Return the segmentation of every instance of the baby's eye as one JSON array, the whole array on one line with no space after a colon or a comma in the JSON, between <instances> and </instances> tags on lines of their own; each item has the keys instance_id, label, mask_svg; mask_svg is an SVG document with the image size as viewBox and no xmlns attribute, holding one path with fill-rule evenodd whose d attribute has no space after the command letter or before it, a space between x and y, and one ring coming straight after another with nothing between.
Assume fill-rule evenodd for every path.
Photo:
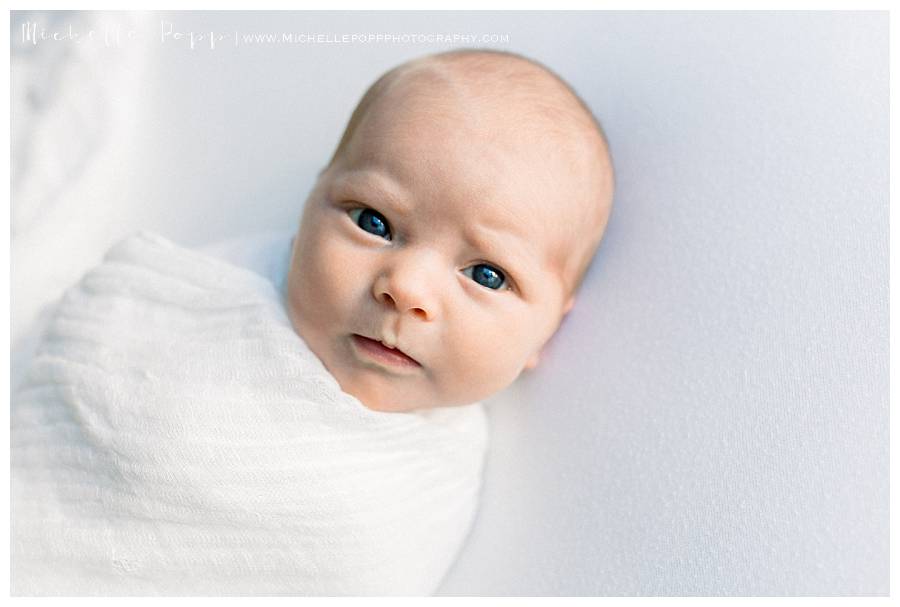
<instances>
[{"instance_id":1,"label":"baby's eye","mask_svg":"<svg viewBox=\"0 0 900 607\"><path fill-rule=\"evenodd\" d=\"M463 273L470 277L476 282L481 285L491 289L499 289L504 286L506 279L502 271L487 264L477 264L463 270ZM467 273L471 270L471 274Z\"/></svg>"},{"instance_id":2,"label":"baby's eye","mask_svg":"<svg viewBox=\"0 0 900 607\"><path fill-rule=\"evenodd\" d=\"M380 213L368 208L357 208L349 211L350 218L363 230L391 241L391 236L387 221Z\"/></svg>"}]
</instances>

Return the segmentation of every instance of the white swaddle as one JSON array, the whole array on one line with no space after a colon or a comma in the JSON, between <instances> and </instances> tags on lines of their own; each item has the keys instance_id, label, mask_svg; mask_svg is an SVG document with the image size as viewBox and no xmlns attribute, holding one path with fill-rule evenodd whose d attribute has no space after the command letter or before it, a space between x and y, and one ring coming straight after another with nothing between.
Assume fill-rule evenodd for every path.
<instances>
[{"instance_id":1,"label":"white swaddle","mask_svg":"<svg viewBox=\"0 0 900 607\"><path fill-rule=\"evenodd\" d=\"M62 299L11 407L11 594L198 594L425 595L434 592L460 548L475 516L487 439L486 417L481 404L408 413L376 413L343 391L292 329L276 288L261 276L143 232L121 242Z\"/></svg>"}]
</instances>

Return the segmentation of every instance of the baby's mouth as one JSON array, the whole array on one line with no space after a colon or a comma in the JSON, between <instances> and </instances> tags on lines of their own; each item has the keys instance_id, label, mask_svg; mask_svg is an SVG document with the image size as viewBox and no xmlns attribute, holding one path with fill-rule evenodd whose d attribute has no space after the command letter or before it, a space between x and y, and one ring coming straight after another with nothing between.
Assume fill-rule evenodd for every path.
<instances>
[{"instance_id":1,"label":"baby's mouth","mask_svg":"<svg viewBox=\"0 0 900 607\"><path fill-rule=\"evenodd\" d=\"M379 341L356 334L351 337L356 348L365 354L385 364L404 367L421 367L420 363L397 348L390 348Z\"/></svg>"}]
</instances>

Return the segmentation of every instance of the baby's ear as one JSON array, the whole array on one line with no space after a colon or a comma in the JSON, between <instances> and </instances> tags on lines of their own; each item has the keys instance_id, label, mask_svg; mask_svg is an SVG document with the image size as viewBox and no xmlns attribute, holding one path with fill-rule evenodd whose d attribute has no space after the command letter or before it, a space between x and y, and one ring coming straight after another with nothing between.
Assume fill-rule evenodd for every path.
<instances>
[{"instance_id":1,"label":"baby's ear","mask_svg":"<svg viewBox=\"0 0 900 607\"><path fill-rule=\"evenodd\" d=\"M543 346L541 350L533 354L527 361L524 368L528 370L534 369L538 364L540 356L540 352L543 350ZM565 305L563 311L563 317L573 308L575 301L574 295L570 296Z\"/></svg>"},{"instance_id":2,"label":"baby's ear","mask_svg":"<svg viewBox=\"0 0 900 607\"><path fill-rule=\"evenodd\" d=\"M535 368L538 364L540 356L540 352L544 349L542 347L541 350L533 354L527 361L524 368L527 370L531 370ZM570 296L565 305L563 311L563 317L573 308L575 301L574 295Z\"/></svg>"}]
</instances>

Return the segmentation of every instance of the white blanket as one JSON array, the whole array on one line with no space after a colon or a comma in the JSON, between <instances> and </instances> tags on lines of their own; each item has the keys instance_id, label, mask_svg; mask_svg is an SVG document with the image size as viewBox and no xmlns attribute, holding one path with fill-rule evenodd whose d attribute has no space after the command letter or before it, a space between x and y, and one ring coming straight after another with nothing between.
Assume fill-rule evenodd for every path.
<instances>
[{"instance_id":1,"label":"white blanket","mask_svg":"<svg viewBox=\"0 0 900 607\"><path fill-rule=\"evenodd\" d=\"M62 299L11 407L11 594L192 594L425 595L434 592L461 547L475 515L487 438L486 418L481 404L408 413L380 413L368 409L341 388L290 326L278 290L261 276L143 232L121 242Z\"/></svg>"}]
</instances>

